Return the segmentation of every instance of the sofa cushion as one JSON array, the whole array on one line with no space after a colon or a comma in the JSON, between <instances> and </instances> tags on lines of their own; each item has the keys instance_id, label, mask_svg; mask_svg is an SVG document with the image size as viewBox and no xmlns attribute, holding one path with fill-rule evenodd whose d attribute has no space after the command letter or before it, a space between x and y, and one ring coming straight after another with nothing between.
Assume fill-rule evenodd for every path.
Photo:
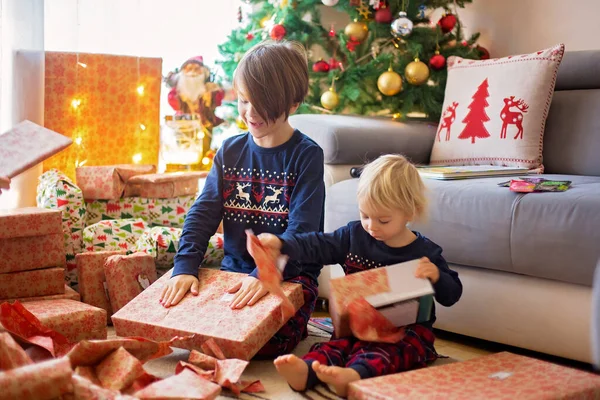
<instances>
[{"instance_id":1,"label":"sofa cushion","mask_svg":"<svg viewBox=\"0 0 600 400\"><path fill-rule=\"evenodd\" d=\"M568 191L559 193L540 193L518 194L496 184L511 179L506 177L472 179L451 181L425 180L430 200L429 215L426 221L412 224L412 228L421 232L443 248L445 258L452 263L489 269L493 269L591 286L594 267L600 256L597 228L600 227L600 177L561 175L542 175L548 179L572 180L573 186ZM356 196L357 178L337 183L327 190L325 231L332 231L348 222L359 218Z\"/></svg>"}]
</instances>

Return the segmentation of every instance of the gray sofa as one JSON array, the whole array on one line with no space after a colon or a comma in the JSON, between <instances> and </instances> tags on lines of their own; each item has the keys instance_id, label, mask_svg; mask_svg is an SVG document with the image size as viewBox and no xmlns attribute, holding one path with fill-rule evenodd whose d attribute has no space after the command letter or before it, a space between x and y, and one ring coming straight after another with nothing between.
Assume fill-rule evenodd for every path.
<instances>
[{"instance_id":1,"label":"gray sofa","mask_svg":"<svg viewBox=\"0 0 600 400\"><path fill-rule=\"evenodd\" d=\"M460 275L464 286L463 298L452 308L439 307L436 328L586 362L592 362L590 332L592 284L595 265L600 257L600 51L567 52L560 67L555 91L546 126L543 152L546 178L572 181L574 186L568 192L517 194L496 185L508 179L504 177L448 181L425 180L431 198L428 222L415 224L414 228L442 246L446 259ZM422 123L400 123L382 119L335 115L296 115L291 118L291 124L313 138L324 149L327 191L324 229L331 231L359 217L356 199L357 179L350 178L350 169L385 153L402 153L418 164L427 164L438 124ZM327 279L342 274L340 266L329 266L320 277L320 294L328 297Z\"/></svg>"}]
</instances>

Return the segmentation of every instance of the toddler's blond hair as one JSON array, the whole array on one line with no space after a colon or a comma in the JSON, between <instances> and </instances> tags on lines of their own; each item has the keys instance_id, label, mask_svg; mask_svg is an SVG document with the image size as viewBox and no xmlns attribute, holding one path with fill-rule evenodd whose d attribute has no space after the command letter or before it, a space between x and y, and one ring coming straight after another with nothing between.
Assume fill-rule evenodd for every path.
<instances>
[{"instance_id":1,"label":"toddler's blond hair","mask_svg":"<svg viewBox=\"0 0 600 400\"><path fill-rule=\"evenodd\" d=\"M363 202L372 206L381 206L391 209L398 209L410 216L411 220L424 219L427 206L426 192L424 184L415 166L402 155L390 154L381 156L364 167L359 180L357 196L359 203Z\"/></svg>"}]
</instances>

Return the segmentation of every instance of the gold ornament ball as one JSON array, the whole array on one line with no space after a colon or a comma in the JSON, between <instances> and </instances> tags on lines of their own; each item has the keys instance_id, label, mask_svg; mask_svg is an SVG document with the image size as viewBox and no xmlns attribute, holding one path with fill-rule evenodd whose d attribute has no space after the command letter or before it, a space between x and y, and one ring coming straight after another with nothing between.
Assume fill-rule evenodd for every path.
<instances>
[{"instance_id":1,"label":"gold ornament ball","mask_svg":"<svg viewBox=\"0 0 600 400\"><path fill-rule=\"evenodd\" d=\"M348 24L345 28L344 33L352 39L361 42L367 37L368 33L368 28L367 23L354 21Z\"/></svg>"},{"instance_id":2,"label":"gold ornament ball","mask_svg":"<svg viewBox=\"0 0 600 400\"><path fill-rule=\"evenodd\" d=\"M407 65L405 69L405 76L408 82L413 85L419 85L423 84L428 80L430 73L428 66L424 63L418 59L414 59L416 60Z\"/></svg>"},{"instance_id":3,"label":"gold ornament ball","mask_svg":"<svg viewBox=\"0 0 600 400\"><path fill-rule=\"evenodd\" d=\"M385 72L380 75L377 81L377 87L381 93L387 96L392 96L398 94L402 89L402 80L401 76L390 68L389 70Z\"/></svg>"},{"instance_id":4,"label":"gold ornament ball","mask_svg":"<svg viewBox=\"0 0 600 400\"><path fill-rule=\"evenodd\" d=\"M320 100L323 107L329 110L333 110L334 109L338 106L339 102L339 97L334 88L330 88L329 90L323 93Z\"/></svg>"}]
</instances>

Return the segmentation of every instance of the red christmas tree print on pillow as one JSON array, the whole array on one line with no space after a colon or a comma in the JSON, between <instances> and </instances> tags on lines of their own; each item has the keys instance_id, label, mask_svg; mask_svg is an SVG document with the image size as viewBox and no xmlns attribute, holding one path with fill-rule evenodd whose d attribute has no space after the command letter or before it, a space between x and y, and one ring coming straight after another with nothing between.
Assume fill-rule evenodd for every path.
<instances>
[{"instance_id":1,"label":"red christmas tree print on pillow","mask_svg":"<svg viewBox=\"0 0 600 400\"><path fill-rule=\"evenodd\" d=\"M504 101L505 105L501 111L500 114L503 123L501 131L501 138L506 138L507 132L507 128L509 124L515 124L518 129L517 133L514 138L515 139L519 138L523 139L523 129L522 125L523 117L523 113L526 113L529 107L527 103L522 99L515 100L515 96L510 96L509 98L505 98ZM510 111L510 107L515 107L521 111Z\"/></svg>"},{"instance_id":2,"label":"red christmas tree print on pillow","mask_svg":"<svg viewBox=\"0 0 600 400\"><path fill-rule=\"evenodd\" d=\"M490 120L485 112L485 108L489 105L485 99L489 97L488 88L488 82L487 77L479 86L472 98L473 100L468 107L469 111L462 122L467 124L458 137L460 139L471 139L471 143L475 143L475 138L484 138L491 137L484 125L484 123Z\"/></svg>"}]
</instances>

